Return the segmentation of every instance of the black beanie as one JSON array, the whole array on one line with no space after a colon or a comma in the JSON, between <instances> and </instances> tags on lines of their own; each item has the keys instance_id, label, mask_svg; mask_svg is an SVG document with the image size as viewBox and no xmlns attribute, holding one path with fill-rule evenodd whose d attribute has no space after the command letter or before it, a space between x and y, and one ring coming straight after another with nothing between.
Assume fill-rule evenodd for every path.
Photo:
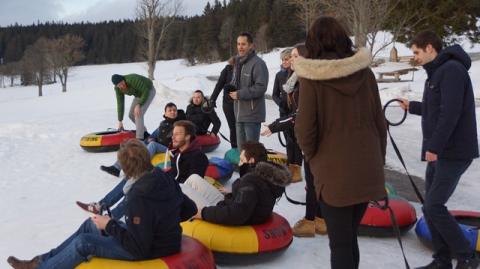
<instances>
[{"instance_id":1,"label":"black beanie","mask_svg":"<svg viewBox=\"0 0 480 269\"><path fill-rule=\"evenodd\" d=\"M116 74L114 74L113 76L112 74L111 80L114 85L116 85L122 81L125 80L124 76Z\"/></svg>"}]
</instances>

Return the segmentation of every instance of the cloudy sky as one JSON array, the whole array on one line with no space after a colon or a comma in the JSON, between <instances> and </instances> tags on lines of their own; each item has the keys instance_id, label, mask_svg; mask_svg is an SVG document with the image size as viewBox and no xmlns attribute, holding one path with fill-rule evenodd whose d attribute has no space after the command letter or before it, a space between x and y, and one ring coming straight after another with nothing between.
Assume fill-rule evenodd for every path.
<instances>
[{"instance_id":1,"label":"cloudy sky","mask_svg":"<svg viewBox=\"0 0 480 269\"><path fill-rule=\"evenodd\" d=\"M17 23L24 25L28 25L38 22L53 21L77 22L84 21L100 21L114 19L134 18L136 4L138 0L32 0L0 0L0 28ZM183 15L192 15L201 14L205 5L210 0L183 0Z\"/></svg>"}]
</instances>

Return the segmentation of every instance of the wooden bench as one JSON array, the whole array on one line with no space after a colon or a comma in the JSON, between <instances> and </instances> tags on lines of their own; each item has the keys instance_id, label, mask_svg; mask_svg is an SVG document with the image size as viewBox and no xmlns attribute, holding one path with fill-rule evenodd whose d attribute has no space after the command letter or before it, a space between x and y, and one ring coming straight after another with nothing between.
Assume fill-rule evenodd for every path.
<instances>
[{"instance_id":1,"label":"wooden bench","mask_svg":"<svg viewBox=\"0 0 480 269\"><path fill-rule=\"evenodd\" d=\"M414 72L418 70L417 68L407 68L405 69L401 69L392 71L382 72L378 72L379 76L379 77L376 82L392 82L409 81L413 81L414 79ZM411 80L401 80L400 76L403 75L410 73L411 71L412 75ZM384 78L386 77L394 77L392 78Z\"/></svg>"}]
</instances>

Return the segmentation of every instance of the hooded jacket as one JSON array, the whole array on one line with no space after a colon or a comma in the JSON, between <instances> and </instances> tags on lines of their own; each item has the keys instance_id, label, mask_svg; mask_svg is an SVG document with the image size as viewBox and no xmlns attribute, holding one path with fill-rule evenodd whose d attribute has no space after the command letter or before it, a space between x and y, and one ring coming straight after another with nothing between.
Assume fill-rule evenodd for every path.
<instances>
[{"instance_id":1,"label":"hooded jacket","mask_svg":"<svg viewBox=\"0 0 480 269\"><path fill-rule=\"evenodd\" d=\"M206 100L200 105L195 105L191 100L190 103L187 107L186 112L186 119L194 123L196 127L196 135L203 135L207 133L209 129L210 124L213 124L212 130L211 132L215 134L219 132L221 124L220 120L215 112L214 108L210 108L208 112L204 111L202 107L207 105Z\"/></svg>"},{"instance_id":2,"label":"hooded jacket","mask_svg":"<svg viewBox=\"0 0 480 269\"><path fill-rule=\"evenodd\" d=\"M383 168L386 149L386 124L381 105L376 80L372 72L368 67L371 62L371 56L367 49L363 48L350 57L336 60L336 55L330 55L329 59L318 60L299 58L294 64L294 69L299 77L300 86L299 107L295 122L295 132L298 143L310 165L314 177L317 194L323 201L332 206L343 207L380 199L386 196L384 185L385 181Z\"/></svg>"},{"instance_id":3,"label":"hooded jacket","mask_svg":"<svg viewBox=\"0 0 480 269\"><path fill-rule=\"evenodd\" d=\"M165 146L166 146L170 145L172 138L173 126L175 122L180 120L184 120L186 119L185 114L181 109L177 111L177 117L174 119L169 118L164 115L164 120L160 122L159 127L152 133L151 137L154 137L156 142L157 142Z\"/></svg>"},{"instance_id":4,"label":"hooded jacket","mask_svg":"<svg viewBox=\"0 0 480 269\"><path fill-rule=\"evenodd\" d=\"M471 59L459 45L455 45L441 50L434 60L424 65L428 77L425 85L422 102L411 101L409 107L409 113L416 114L422 116L422 129L423 135L421 159L425 161L425 153L427 151L437 154L440 159L471 159L479 157L477 134L474 95L471 80L469 76L468 71L471 65Z\"/></svg>"},{"instance_id":5,"label":"hooded jacket","mask_svg":"<svg viewBox=\"0 0 480 269\"><path fill-rule=\"evenodd\" d=\"M249 225L258 224L266 222L272 213L276 200L282 196L286 186L291 182L291 175L285 167L280 165L268 162L259 162L256 166L243 176L235 181L232 186L232 193L226 196L224 201L219 202L216 206L204 207L201 213L204 220L214 223L228 225Z\"/></svg>"},{"instance_id":6,"label":"hooded jacket","mask_svg":"<svg viewBox=\"0 0 480 269\"><path fill-rule=\"evenodd\" d=\"M190 142L190 146L182 152L177 149L170 152L173 156L172 161L172 167L167 173L180 183L184 183L191 174L196 174L203 178L207 169L209 162L207 156L201 151L201 147L195 138Z\"/></svg>"},{"instance_id":7,"label":"hooded jacket","mask_svg":"<svg viewBox=\"0 0 480 269\"><path fill-rule=\"evenodd\" d=\"M163 172L159 168L155 168L141 177L140 177L127 194L125 200L125 208L126 212L125 217L126 227L114 220L110 220L105 229L107 234L116 238L126 250L138 260L152 259L159 257L171 255L180 251L181 245L182 230L179 222L186 221L198 211L193 201L183 194L177 182Z\"/></svg>"}]
</instances>

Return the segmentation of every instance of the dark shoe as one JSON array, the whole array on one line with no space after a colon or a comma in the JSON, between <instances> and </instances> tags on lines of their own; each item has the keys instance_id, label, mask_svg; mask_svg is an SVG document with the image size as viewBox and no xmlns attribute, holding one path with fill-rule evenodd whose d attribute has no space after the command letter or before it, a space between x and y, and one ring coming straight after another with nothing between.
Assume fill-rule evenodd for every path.
<instances>
[{"instance_id":1,"label":"dark shoe","mask_svg":"<svg viewBox=\"0 0 480 269\"><path fill-rule=\"evenodd\" d=\"M150 134L146 131L144 131L144 136L143 140L145 141L149 139L148 138L150 137Z\"/></svg>"},{"instance_id":2,"label":"dark shoe","mask_svg":"<svg viewBox=\"0 0 480 269\"><path fill-rule=\"evenodd\" d=\"M101 165L100 168L101 170L106 172L114 176L119 177L120 173L120 170L118 169L114 166L105 166Z\"/></svg>"},{"instance_id":3,"label":"dark shoe","mask_svg":"<svg viewBox=\"0 0 480 269\"><path fill-rule=\"evenodd\" d=\"M416 269L453 269L452 264L448 264L441 262L437 260L433 260L431 263L425 266L419 267L414 268Z\"/></svg>"},{"instance_id":4,"label":"dark shoe","mask_svg":"<svg viewBox=\"0 0 480 269\"><path fill-rule=\"evenodd\" d=\"M37 268L40 262L40 258L37 256L33 258L34 259L28 261L26 260L20 260L13 256L9 256L11 257L8 257L7 262L15 269L33 269Z\"/></svg>"},{"instance_id":5,"label":"dark shoe","mask_svg":"<svg viewBox=\"0 0 480 269\"><path fill-rule=\"evenodd\" d=\"M480 260L478 257L474 256L473 258L464 260L459 260L457 264L456 269L474 269L478 268L480 264Z\"/></svg>"},{"instance_id":6,"label":"dark shoe","mask_svg":"<svg viewBox=\"0 0 480 269\"><path fill-rule=\"evenodd\" d=\"M87 204L82 202L76 201L76 203L79 207L88 212L95 214L101 214L101 206L97 203L91 203Z\"/></svg>"}]
</instances>

